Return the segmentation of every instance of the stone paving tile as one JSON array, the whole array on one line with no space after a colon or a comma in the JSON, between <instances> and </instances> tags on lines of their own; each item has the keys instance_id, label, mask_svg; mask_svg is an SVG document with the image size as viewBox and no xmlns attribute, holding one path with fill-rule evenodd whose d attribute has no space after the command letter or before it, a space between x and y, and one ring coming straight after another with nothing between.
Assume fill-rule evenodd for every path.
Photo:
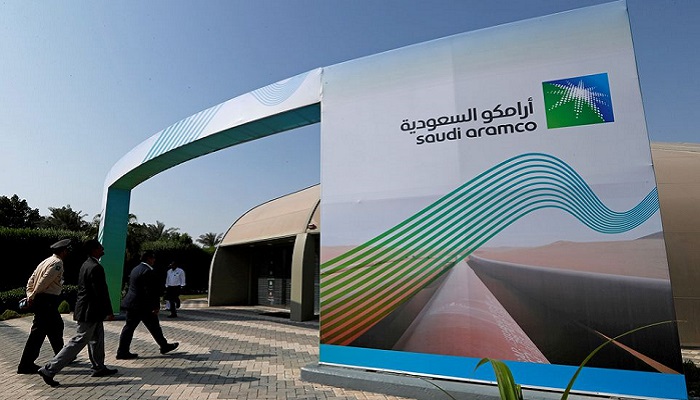
<instances>
[{"instance_id":1,"label":"stone paving tile","mask_svg":"<svg viewBox=\"0 0 700 400\"><path fill-rule=\"evenodd\" d=\"M154 399L183 400L255 399L398 400L402 398L374 393L349 390L302 381L300 367L318 362L318 322L295 323L283 318L262 315L251 308L218 307L212 308L181 309L178 319L162 318L161 322L166 337L171 341L178 341L181 346L171 354L161 355L145 327L141 326L136 330L131 350L141 356L136 360L116 360L114 356L123 321L105 322L107 365L119 369L119 373L111 377L91 378L87 350L83 351L76 362L65 368L56 378L63 386L50 389L38 376L16 375L16 367L31 325L31 318L14 319L0 322L0 335L4 344L0 357L0 378L4 384L0 399L53 400L140 400ZM66 314L64 336L67 341L75 332L75 322ZM43 363L53 355L47 341L41 351L38 363Z\"/></svg>"},{"instance_id":2,"label":"stone paving tile","mask_svg":"<svg viewBox=\"0 0 700 400\"><path fill-rule=\"evenodd\" d=\"M355 391L302 381L300 367L318 362L318 322L293 323L287 319L262 315L253 308L229 307L182 309L178 319L163 318L161 322L166 337L181 344L172 354L160 355L157 346L144 327L140 326L135 333L131 351L141 355L138 360L116 360L114 356L123 321L105 322L107 365L118 368L120 373L106 378L90 378L87 351L83 351L76 362L64 369L56 378L63 386L58 388L50 388L37 376L16 375L16 367L31 325L31 318L21 318L0 322L0 336L4 345L0 354L0 377L3 383L0 399L15 400L149 400L293 399L356 400L398 400L402 398L375 393ZM700 349L683 349L683 357L700 364ZM64 335L67 341L75 332L75 322L66 314ZM43 363L53 355L47 341L42 349L38 364Z\"/></svg>"}]
</instances>

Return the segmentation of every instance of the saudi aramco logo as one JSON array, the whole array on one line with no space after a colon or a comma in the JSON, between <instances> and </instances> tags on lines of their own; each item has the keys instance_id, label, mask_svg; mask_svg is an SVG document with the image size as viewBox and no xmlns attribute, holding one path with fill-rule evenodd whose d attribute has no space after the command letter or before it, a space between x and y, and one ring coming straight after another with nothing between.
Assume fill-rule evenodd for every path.
<instances>
[{"instance_id":1,"label":"saudi aramco logo","mask_svg":"<svg viewBox=\"0 0 700 400\"><path fill-rule=\"evenodd\" d=\"M546 82L542 83L548 128L557 128L613 122L614 118L607 72L599 74L590 75Z\"/></svg>"}]
</instances>

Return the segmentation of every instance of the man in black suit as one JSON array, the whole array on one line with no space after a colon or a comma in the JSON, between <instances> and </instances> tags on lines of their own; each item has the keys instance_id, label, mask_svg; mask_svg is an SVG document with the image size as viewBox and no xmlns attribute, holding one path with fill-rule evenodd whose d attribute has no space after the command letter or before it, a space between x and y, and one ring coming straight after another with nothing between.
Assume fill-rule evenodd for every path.
<instances>
[{"instance_id":1,"label":"man in black suit","mask_svg":"<svg viewBox=\"0 0 700 400\"><path fill-rule=\"evenodd\" d=\"M89 256L80 268L76 305L73 319L77 322L77 333L61 350L54 358L49 361L38 372L47 384L53 387L60 385L52 378L76 358L77 354L87 345L90 360L92 364L92 377L102 377L115 374L118 370L107 368L104 363L105 356L104 345L104 331L103 322L106 318L111 321L114 317L104 270L98 260L104 255L104 249L100 242L94 239L86 242L85 248Z\"/></svg>"},{"instance_id":2,"label":"man in black suit","mask_svg":"<svg viewBox=\"0 0 700 400\"><path fill-rule=\"evenodd\" d=\"M163 286L153 268L155 260L155 254L151 251L145 251L141 258L141 263L131 271L129 282L129 289L122 302L122 308L126 310L126 322L121 332L116 359L136 359L138 355L129 351L134 331L142 321L160 348L161 354L165 354L177 348L179 343L168 343L162 332L158 317L160 306L160 297Z\"/></svg>"}]
</instances>

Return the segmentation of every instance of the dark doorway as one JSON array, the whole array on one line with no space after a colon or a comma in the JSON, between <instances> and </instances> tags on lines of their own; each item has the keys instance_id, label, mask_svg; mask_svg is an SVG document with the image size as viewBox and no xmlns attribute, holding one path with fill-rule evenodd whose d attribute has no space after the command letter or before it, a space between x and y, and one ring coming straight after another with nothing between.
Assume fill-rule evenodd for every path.
<instances>
[{"instance_id":1,"label":"dark doorway","mask_svg":"<svg viewBox=\"0 0 700 400\"><path fill-rule=\"evenodd\" d=\"M291 293L291 273L293 249L293 238L288 241L281 241L261 243L254 246L251 250L251 265L253 273L253 287L257 289L257 295L253 298L257 299L257 305L263 305L275 307L286 308L289 306Z\"/></svg>"}]
</instances>

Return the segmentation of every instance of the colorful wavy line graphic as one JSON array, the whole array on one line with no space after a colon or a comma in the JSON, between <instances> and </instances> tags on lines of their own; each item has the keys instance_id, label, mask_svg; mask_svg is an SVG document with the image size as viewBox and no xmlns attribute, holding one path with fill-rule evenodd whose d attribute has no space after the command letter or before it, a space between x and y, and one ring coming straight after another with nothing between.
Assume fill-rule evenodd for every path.
<instances>
[{"instance_id":1,"label":"colorful wavy line graphic","mask_svg":"<svg viewBox=\"0 0 700 400\"><path fill-rule=\"evenodd\" d=\"M292 96L305 80L308 73L289 78L283 81L272 84L256 90L250 93L262 104L268 106L275 106L280 104Z\"/></svg>"},{"instance_id":2,"label":"colorful wavy line graphic","mask_svg":"<svg viewBox=\"0 0 700 400\"><path fill-rule=\"evenodd\" d=\"M162 131L158 138L145 157L143 163L173 149L189 143L197 139L222 106L222 103L184 119Z\"/></svg>"},{"instance_id":3,"label":"colorful wavy line graphic","mask_svg":"<svg viewBox=\"0 0 700 400\"><path fill-rule=\"evenodd\" d=\"M629 231L647 220L659 209L657 188L653 189L641 202L628 211L618 212L610 209L599 199L580 175L570 166L556 157L540 153L527 153L508 159L486 171L384 233L353 249L321 265L321 344L348 345L395 309L501 231L527 214L546 208L560 209L572 215L589 228L602 233L613 234Z\"/></svg>"}]
</instances>

